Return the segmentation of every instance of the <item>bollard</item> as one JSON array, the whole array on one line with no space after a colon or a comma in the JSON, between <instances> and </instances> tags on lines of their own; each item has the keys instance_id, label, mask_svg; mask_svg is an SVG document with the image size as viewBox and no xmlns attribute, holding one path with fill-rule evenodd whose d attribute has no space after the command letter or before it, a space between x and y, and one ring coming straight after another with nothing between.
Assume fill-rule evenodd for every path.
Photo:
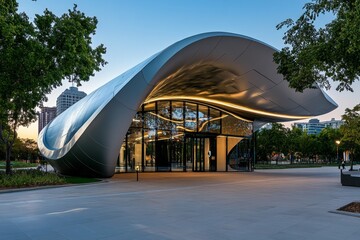
<instances>
[{"instance_id":1,"label":"bollard","mask_svg":"<svg viewBox=\"0 0 360 240\"><path fill-rule=\"evenodd\" d=\"M135 167L136 173L136 178L138 182L139 179L138 174L139 176L139 171L140 167L138 166Z\"/></svg>"}]
</instances>

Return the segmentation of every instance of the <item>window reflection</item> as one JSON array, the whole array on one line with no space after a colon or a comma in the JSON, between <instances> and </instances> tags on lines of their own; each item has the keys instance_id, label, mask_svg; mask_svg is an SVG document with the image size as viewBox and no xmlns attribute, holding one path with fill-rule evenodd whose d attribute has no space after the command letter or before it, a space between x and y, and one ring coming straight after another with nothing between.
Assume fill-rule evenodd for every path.
<instances>
[{"instance_id":1,"label":"window reflection","mask_svg":"<svg viewBox=\"0 0 360 240\"><path fill-rule=\"evenodd\" d=\"M209 139L205 140L207 134L213 138L219 135L241 137L250 136L252 132L252 123L241 120L220 110L204 105L191 102L177 101L159 101L152 103L146 104L140 107L138 112L134 117L130 127L126 138L119 151L118 168L122 171L134 171L136 166L140 166L142 171L177 171L192 170L197 171L204 169L206 161L200 159L207 159L207 152L201 153L201 156L197 156L198 152L196 151L195 146L204 148L208 145ZM193 164L194 159L198 159Z\"/></svg>"},{"instance_id":2,"label":"window reflection","mask_svg":"<svg viewBox=\"0 0 360 240\"><path fill-rule=\"evenodd\" d=\"M238 119L230 115L226 115L221 119L222 121L222 134L232 135L239 136L250 136L252 133L252 125L250 122L246 122Z\"/></svg>"},{"instance_id":3,"label":"window reflection","mask_svg":"<svg viewBox=\"0 0 360 240\"><path fill-rule=\"evenodd\" d=\"M197 123L197 105L192 103L186 103L185 106L185 130L190 131L196 131Z\"/></svg>"},{"instance_id":4,"label":"window reflection","mask_svg":"<svg viewBox=\"0 0 360 240\"><path fill-rule=\"evenodd\" d=\"M210 109L206 106L200 105L198 107L198 131L201 132L208 132L208 119L209 121L208 114L208 109Z\"/></svg>"},{"instance_id":5,"label":"window reflection","mask_svg":"<svg viewBox=\"0 0 360 240\"><path fill-rule=\"evenodd\" d=\"M218 110L211 108L210 107L209 122L208 131L212 133L220 133L221 112Z\"/></svg>"}]
</instances>

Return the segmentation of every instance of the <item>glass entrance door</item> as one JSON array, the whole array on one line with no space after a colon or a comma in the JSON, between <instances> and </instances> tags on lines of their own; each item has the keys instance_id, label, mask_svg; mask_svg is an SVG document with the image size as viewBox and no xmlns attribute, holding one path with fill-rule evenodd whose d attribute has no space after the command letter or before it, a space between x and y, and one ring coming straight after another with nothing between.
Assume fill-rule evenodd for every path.
<instances>
[{"instance_id":1,"label":"glass entrance door","mask_svg":"<svg viewBox=\"0 0 360 240\"><path fill-rule=\"evenodd\" d=\"M202 137L187 137L185 141L186 151L185 158L186 156L186 162L187 170L190 171L200 172L207 171L216 171L216 138Z\"/></svg>"},{"instance_id":2,"label":"glass entrance door","mask_svg":"<svg viewBox=\"0 0 360 240\"><path fill-rule=\"evenodd\" d=\"M194 144L193 149L194 153L193 164L193 171L205 171L205 154L204 150L205 140L204 138L194 138Z\"/></svg>"}]
</instances>

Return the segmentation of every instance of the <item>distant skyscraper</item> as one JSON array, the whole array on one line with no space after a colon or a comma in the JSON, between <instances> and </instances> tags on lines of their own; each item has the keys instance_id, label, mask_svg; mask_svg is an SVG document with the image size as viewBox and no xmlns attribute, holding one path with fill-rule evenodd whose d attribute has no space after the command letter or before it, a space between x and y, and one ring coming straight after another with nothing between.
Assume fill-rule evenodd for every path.
<instances>
[{"instance_id":1,"label":"distant skyscraper","mask_svg":"<svg viewBox=\"0 0 360 240\"><path fill-rule=\"evenodd\" d=\"M38 113L38 133L50 122L56 117L56 111L57 111L56 107L40 107L41 111L39 112Z\"/></svg>"},{"instance_id":2,"label":"distant skyscraper","mask_svg":"<svg viewBox=\"0 0 360 240\"><path fill-rule=\"evenodd\" d=\"M56 114L58 115L60 114L72 105L78 101L83 98L87 95L85 92L80 91L79 92L77 87L69 87L71 88L67 89L62 93L60 95L57 99L56 106L57 109Z\"/></svg>"}]
</instances>

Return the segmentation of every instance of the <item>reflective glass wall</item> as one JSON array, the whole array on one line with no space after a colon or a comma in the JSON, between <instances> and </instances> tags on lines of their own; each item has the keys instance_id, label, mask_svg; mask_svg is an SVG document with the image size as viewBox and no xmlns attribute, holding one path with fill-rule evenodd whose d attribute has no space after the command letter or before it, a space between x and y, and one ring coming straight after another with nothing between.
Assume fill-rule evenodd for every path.
<instances>
[{"instance_id":1,"label":"reflective glass wall","mask_svg":"<svg viewBox=\"0 0 360 240\"><path fill-rule=\"evenodd\" d=\"M159 101L142 105L138 112L134 117L130 127L119 152L118 170L122 172L130 172L135 170L137 166L143 171L210 171L216 169L215 157L216 147L216 136L229 136L250 137L252 133L252 122L242 120L220 110L206 105L191 102L175 101Z\"/></svg>"}]
</instances>

